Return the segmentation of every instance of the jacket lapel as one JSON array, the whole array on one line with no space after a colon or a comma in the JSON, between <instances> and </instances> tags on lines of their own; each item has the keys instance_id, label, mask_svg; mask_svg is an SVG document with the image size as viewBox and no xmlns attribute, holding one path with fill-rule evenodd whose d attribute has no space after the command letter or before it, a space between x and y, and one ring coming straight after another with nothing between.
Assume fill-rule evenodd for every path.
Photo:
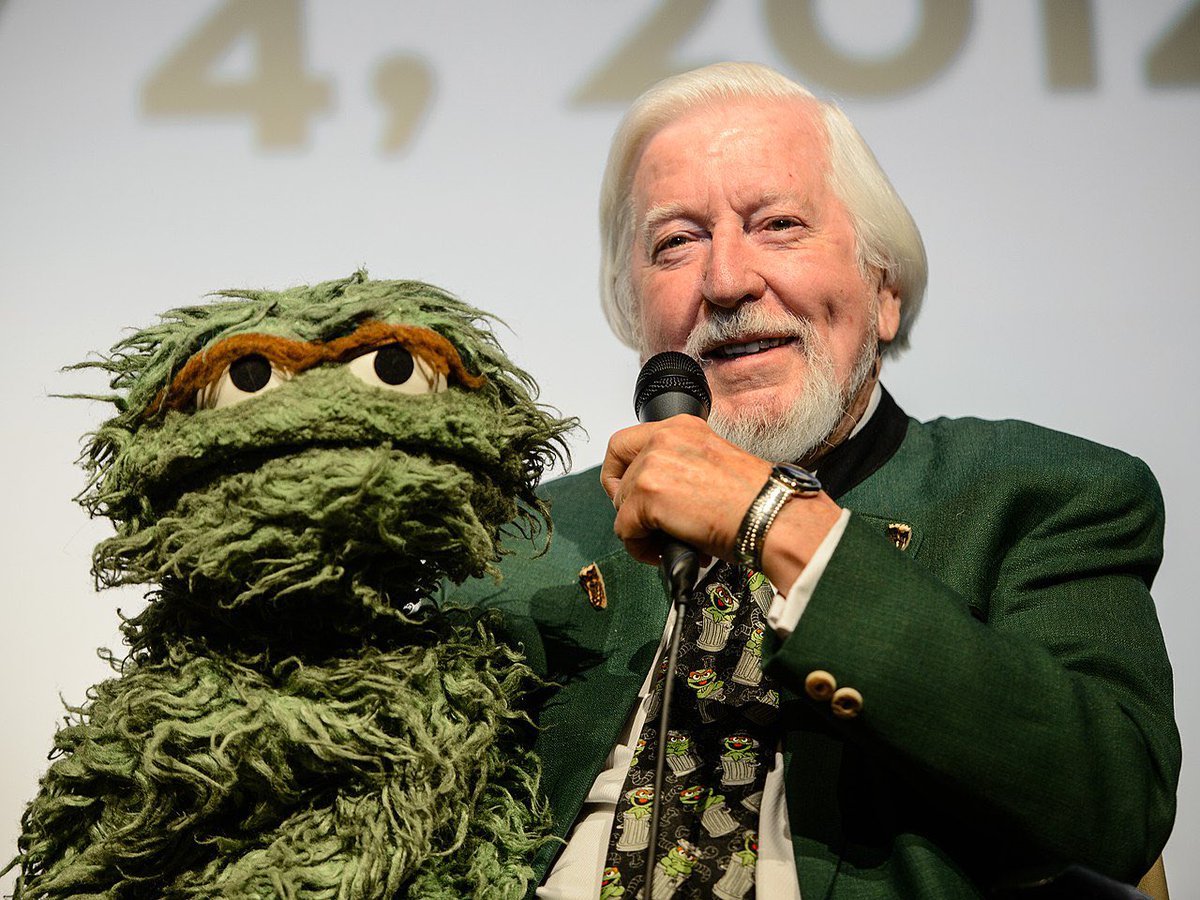
<instances>
[{"instance_id":1,"label":"jacket lapel","mask_svg":"<svg viewBox=\"0 0 1200 900\"><path fill-rule=\"evenodd\" d=\"M559 685L541 711L535 749L543 764L542 787L551 802L557 835L563 838L577 817L588 792L624 728L660 642L668 610L655 568L636 562L621 550L595 561L604 580L607 608L593 609L577 582L542 590L533 599L533 615L541 624L550 679ZM556 842L543 848L533 862L539 883L562 847Z\"/></svg>"}]
</instances>

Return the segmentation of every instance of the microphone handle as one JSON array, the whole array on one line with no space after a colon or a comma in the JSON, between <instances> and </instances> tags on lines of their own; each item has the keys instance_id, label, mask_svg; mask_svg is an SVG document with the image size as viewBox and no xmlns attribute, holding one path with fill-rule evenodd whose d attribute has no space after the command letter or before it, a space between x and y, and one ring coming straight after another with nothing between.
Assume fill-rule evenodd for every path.
<instances>
[{"instance_id":1,"label":"microphone handle","mask_svg":"<svg viewBox=\"0 0 1200 900\"><path fill-rule=\"evenodd\" d=\"M699 572L699 555L696 549L664 533L661 547L660 572L666 593L676 612L669 644L668 664L664 682L653 787L655 800L650 817L648 849L645 854L645 881L642 894L649 897L654 888L658 838L665 772L666 746L670 720L670 709L683 624L691 592ZM668 352L653 356L642 368L635 391L635 413L641 422L660 421L678 414L690 414L706 420L711 404L711 395L699 364L683 354Z\"/></svg>"},{"instance_id":2,"label":"microphone handle","mask_svg":"<svg viewBox=\"0 0 1200 900\"><path fill-rule=\"evenodd\" d=\"M660 574L665 591L675 605L680 607L685 606L690 597L691 589L695 584L700 570L699 554L694 548L666 534L663 541L660 562Z\"/></svg>"},{"instance_id":3,"label":"microphone handle","mask_svg":"<svg viewBox=\"0 0 1200 900\"><path fill-rule=\"evenodd\" d=\"M700 568L698 552L692 547L665 533L661 545L660 574L664 590L673 603L679 606L685 605L696 582ZM667 392L647 401L639 411L641 422L661 421L679 414L687 414L705 418L707 410L691 396L678 392Z\"/></svg>"}]
</instances>

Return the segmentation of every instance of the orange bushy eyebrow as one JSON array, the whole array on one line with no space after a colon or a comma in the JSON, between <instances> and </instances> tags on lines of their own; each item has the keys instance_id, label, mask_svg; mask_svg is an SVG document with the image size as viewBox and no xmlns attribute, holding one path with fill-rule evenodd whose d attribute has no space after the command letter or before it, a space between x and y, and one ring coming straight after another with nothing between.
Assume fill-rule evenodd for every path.
<instances>
[{"instance_id":1,"label":"orange bushy eyebrow","mask_svg":"<svg viewBox=\"0 0 1200 900\"><path fill-rule=\"evenodd\" d=\"M250 354L261 354L276 368L295 374L321 364L342 362L396 342L424 360L438 373L453 378L468 388L477 389L486 382L486 376L473 374L467 370L453 344L437 332L416 326L391 324L368 320L348 335L328 341L300 341L268 334L250 333L231 336L192 356L176 375L167 389L159 394L147 409L147 416L169 409L182 410L192 406L198 391L214 382L233 361Z\"/></svg>"}]
</instances>

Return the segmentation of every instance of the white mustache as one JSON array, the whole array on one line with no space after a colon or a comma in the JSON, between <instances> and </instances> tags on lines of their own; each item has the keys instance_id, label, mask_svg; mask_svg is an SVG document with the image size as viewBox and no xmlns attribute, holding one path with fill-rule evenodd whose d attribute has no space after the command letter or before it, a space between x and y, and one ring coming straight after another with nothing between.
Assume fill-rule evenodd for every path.
<instances>
[{"instance_id":1,"label":"white mustache","mask_svg":"<svg viewBox=\"0 0 1200 900\"><path fill-rule=\"evenodd\" d=\"M720 345L731 343L742 343L767 337L785 337L798 339L801 351L807 354L810 347L817 338L814 326L807 320L787 313L771 312L756 304L747 303L728 311L715 312L709 317L697 324L688 337L683 352L705 363L704 355Z\"/></svg>"}]
</instances>

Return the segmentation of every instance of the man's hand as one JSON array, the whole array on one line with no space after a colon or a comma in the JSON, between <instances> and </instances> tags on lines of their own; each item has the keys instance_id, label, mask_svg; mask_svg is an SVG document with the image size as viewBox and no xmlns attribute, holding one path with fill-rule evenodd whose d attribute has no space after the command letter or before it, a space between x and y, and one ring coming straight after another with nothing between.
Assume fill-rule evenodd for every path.
<instances>
[{"instance_id":1,"label":"man's hand","mask_svg":"<svg viewBox=\"0 0 1200 900\"><path fill-rule=\"evenodd\" d=\"M610 440L601 472L602 485L617 509L614 530L632 556L645 563L659 563L658 533L665 532L709 555L732 561L736 537L745 513L769 476L773 465L721 439L699 418L682 414L665 421L641 424L616 432ZM786 592L840 514L840 509L825 493L788 502L768 532L763 551L763 570L779 590Z\"/></svg>"}]
</instances>

